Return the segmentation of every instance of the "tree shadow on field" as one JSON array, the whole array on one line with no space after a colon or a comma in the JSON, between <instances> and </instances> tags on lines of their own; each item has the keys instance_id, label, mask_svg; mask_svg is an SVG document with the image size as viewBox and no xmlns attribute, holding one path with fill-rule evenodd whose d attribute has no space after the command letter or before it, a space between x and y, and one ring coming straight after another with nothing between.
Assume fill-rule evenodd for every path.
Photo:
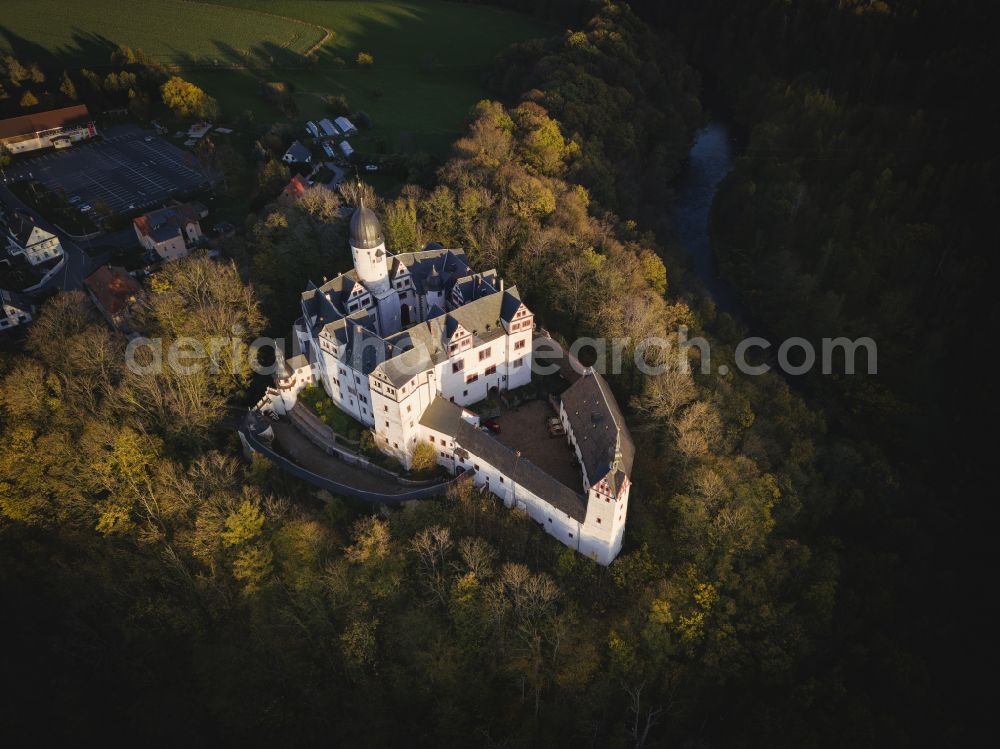
<instances>
[{"instance_id":1,"label":"tree shadow on field","mask_svg":"<svg viewBox=\"0 0 1000 749\"><path fill-rule=\"evenodd\" d=\"M111 66L111 54L118 48L118 44L98 33L75 28L71 35L71 42L54 48L49 48L20 36L6 26L0 25L0 36L11 53L23 63L37 63L46 73L68 69L75 70L85 67L98 68Z\"/></svg>"}]
</instances>

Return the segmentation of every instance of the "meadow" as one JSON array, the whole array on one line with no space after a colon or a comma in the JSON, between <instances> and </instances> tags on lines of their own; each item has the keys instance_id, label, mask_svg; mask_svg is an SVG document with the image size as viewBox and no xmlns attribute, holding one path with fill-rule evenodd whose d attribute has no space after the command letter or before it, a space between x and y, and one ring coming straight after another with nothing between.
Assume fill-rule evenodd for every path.
<instances>
[{"instance_id":1,"label":"meadow","mask_svg":"<svg viewBox=\"0 0 1000 749\"><path fill-rule=\"evenodd\" d=\"M181 67L184 77L198 84L218 99L226 116L232 117L249 108L263 123L278 118L278 113L263 102L257 90L261 80L279 80L293 84L301 119L324 116L323 95L343 94L353 109L367 112L377 127L373 137L391 149L421 149L440 153L459 133L470 106L487 94L481 81L496 55L513 42L553 33L553 28L531 17L488 7L430 0L355 2L320 0L227 0L218 3L183 0L139 0L125 16L117 0L97 0L69 5L52 0L4 0L0 31L0 48L14 49L25 60L56 58L66 67L77 68L107 61L110 49L119 44L140 47L160 62ZM358 52L373 54L375 64L362 69L355 64ZM306 61L302 54L314 49L314 61Z\"/></svg>"}]
</instances>

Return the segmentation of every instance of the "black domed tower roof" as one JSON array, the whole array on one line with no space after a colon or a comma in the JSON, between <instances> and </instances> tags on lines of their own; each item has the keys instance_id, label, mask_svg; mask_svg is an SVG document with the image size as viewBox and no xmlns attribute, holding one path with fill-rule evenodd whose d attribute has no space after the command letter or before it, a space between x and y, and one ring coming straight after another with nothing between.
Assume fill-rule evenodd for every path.
<instances>
[{"instance_id":1,"label":"black domed tower roof","mask_svg":"<svg viewBox=\"0 0 1000 749\"><path fill-rule=\"evenodd\" d=\"M355 209L350 222L350 244L354 247L360 249L373 249L384 242L384 238L380 223L376 215L372 210L365 207L362 201L359 207Z\"/></svg>"}]
</instances>

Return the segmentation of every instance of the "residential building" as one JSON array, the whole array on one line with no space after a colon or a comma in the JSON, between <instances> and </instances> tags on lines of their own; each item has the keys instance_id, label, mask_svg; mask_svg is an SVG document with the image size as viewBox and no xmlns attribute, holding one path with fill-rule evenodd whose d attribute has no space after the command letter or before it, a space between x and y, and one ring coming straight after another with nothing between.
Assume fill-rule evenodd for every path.
<instances>
[{"instance_id":1,"label":"residential building","mask_svg":"<svg viewBox=\"0 0 1000 749\"><path fill-rule=\"evenodd\" d=\"M51 147L57 147L97 136L96 127L85 105L76 105L57 109L18 116L0 121L0 144L15 154Z\"/></svg>"},{"instance_id":2,"label":"residential building","mask_svg":"<svg viewBox=\"0 0 1000 749\"><path fill-rule=\"evenodd\" d=\"M300 175L294 175L288 184L283 189L281 194L296 198L301 197L309 186L305 178Z\"/></svg>"},{"instance_id":3,"label":"residential building","mask_svg":"<svg viewBox=\"0 0 1000 749\"><path fill-rule=\"evenodd\" d=\"M26 298L19 294L0 288L0 331L7 331L20 325L24 325L32 321L34 314L34 308Z\"/></svg>"},{"instance_id":4,"label":"residential building","mask_svg":"<svg viewBox=\"0 0 1000 749\"><path fill-rule=\"evenodd\" d=\"M192 202L169 206L156 210L134 219L133 223L136 234L141 245L150 252L154 252L164 261L171 261L187 255L204 237L199 220L208 215L208 211L202 203Z\"/></svg>"},{"instance_id":5,"label":"residential building","mask_svg":"<svg viewBox=\"0 0 1000 749\"><path fill-rule=\"evenodd\" d=\"M40 227L31 215L22 211L12 212L7 229L7 245L8 251L12 257L19 255L23 256L31 266L36 266L53 260L57 260L63 256L63 250L59 238L54 234Z\"/></svg>"},{"instance_id":6,"label":"residential building","mask_svg":"<svg viewBox=\"0 0 1000 749\"><path fill-rule=\"evenodd\" d=\"M296 140L291 145L283 156L281 160L288 164L303 164L310 163L312 159L311 151L303 144Z\"/></svg>"},{"instance_id":7,"label":"residential building","mask_svg":"<svg viewBox=\"0 0 1000 749\"><path fill-rule=\"evenodd\" d=\"M112 327L124 331L129 331L129 314L133 305L138 301L142 294L142 287L123 267L104 265L84 280L84 287L94 304Z\"/></svg>"}]
</instances>

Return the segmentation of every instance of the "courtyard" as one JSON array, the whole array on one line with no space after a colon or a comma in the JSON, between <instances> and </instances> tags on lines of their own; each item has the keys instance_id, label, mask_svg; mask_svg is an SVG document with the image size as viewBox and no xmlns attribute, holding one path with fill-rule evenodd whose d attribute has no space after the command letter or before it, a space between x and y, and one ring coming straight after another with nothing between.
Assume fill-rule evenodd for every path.
<instances>
[{"instance_id":1,"label":"courtyard","mask_svg":"<svg viewBox=\"0 0 1000 749\"><path fill-rule=\"evenodd\" d=\"M494 437L511 449L519 451L522 456L564 485L578 492L582 492L582 472L573 450L568 444L565 436L550 436L547 426L548 419L558 415L546 401L537 399L528 401L513 409L506 409L494 420L500 425L500 433Z\"/></svg>"}]
</instances>

